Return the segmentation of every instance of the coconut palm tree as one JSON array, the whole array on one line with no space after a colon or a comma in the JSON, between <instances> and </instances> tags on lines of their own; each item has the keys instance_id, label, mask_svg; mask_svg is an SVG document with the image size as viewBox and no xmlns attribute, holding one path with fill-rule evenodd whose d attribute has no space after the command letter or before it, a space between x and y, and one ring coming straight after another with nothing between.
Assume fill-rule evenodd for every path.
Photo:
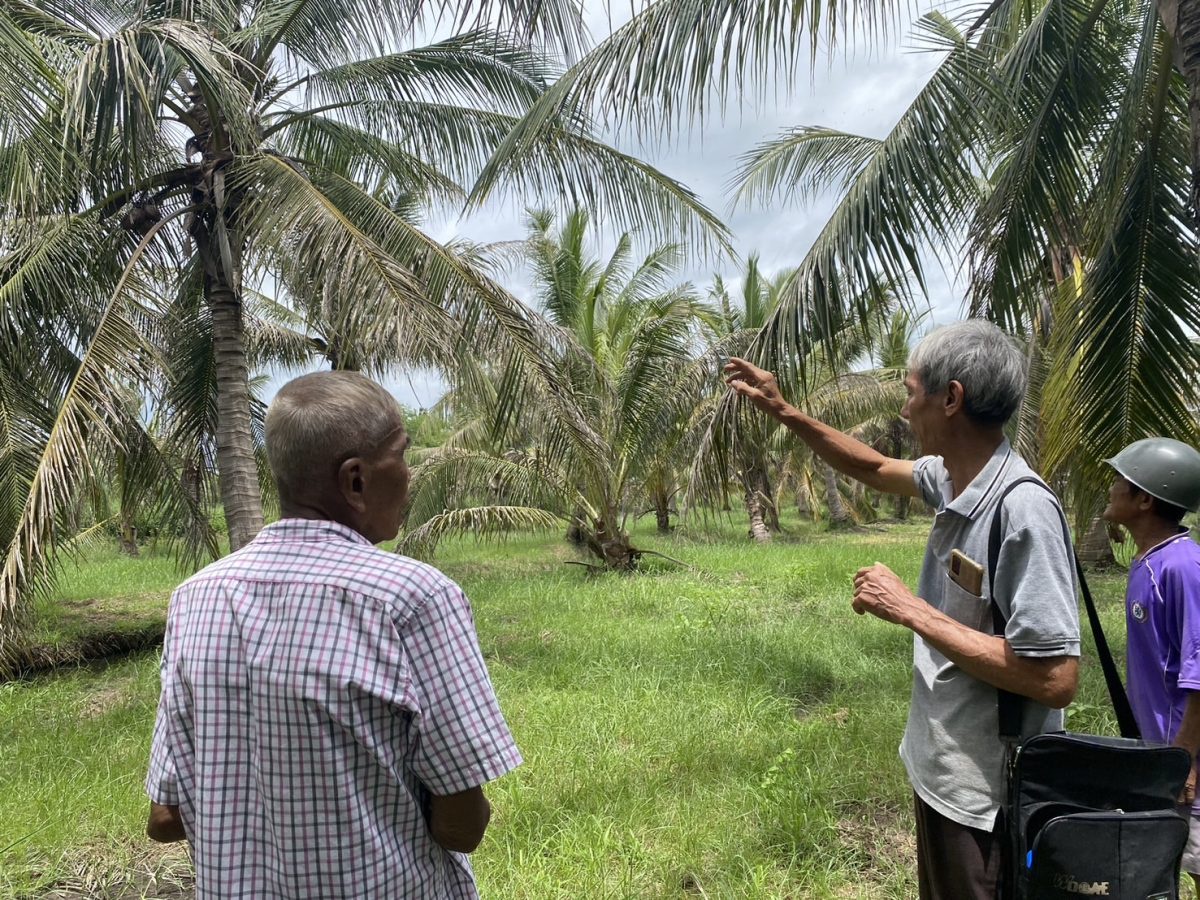
<instances>
[{"instance_id":1,"label":"coconut palm tree","mask_svg":"<svg viewBox=\"0 0 1200 900\"><path fill-rule=\"evenodd\" d=\"M741 278L740 304L734 302L721 276L715 274L708 300L712 310L705 318L705 332L713 346L712 350L722 356L743 355L777 306L792 272L787 269L770 278L761 271L758 254L750 254ZM781 530L771 473L773 466L768 454L769 436L774 427L764 417L747 422L747 427L736 433L736 446L732 451L736 473L749 521L749 534L757 543L769 542L772 534ZM723 384L718 380L713 386L721 389L710 395L710 410L723 392Z\"/></svg>"},{"instance_id":2,"label":"coconut palm tree","mask_svg":"<svg viewBox=\"0 0 1200 900\"><path fill-rule=\"evenodd\" d=\"M1028 340L1041 405L1021 418L1021 439L1037 449L1044 474L1062 479L1084 526L1099 499L1093 487L1102 477L1101 460L1132 439L1156 432L1200 440L1195 415L1200 359L1191 339L1200 323L1196 225L1188 209L1188 86L1172 66L1174 46L1154 4L1044 0L1035 4L995 2L984 16L955 21L935 13L921 20L919 34L944 58L935 74L888 134L877 139L814 127L793 128L745 157L737 181L739 198L804 197L830 187L841 188L841 200L800 265L800 275L755 349L766 364L795 358L795 322L817 305L848 312L853 288L883 276L916 291L923 282L926 255L967 258L971 314L987 315Z\"/></svg>"},{"instance_id":3,"label":"coconut palm tree","mask_svg":"<svg viewBox=\"0 0 1200 900\"><path fill-rule=\"evenodd\" d=\"M454 371L466 351L511 359L556 402L542 336L525 310L456 248L434 241L420 227L419 212L503 189L570 194L622 222L672 230L698 245L726 245L725 231L692 195L658 171L598 141L585 110L563 111L537 139L496 160L503 138L546 90L559 62L577 56L583 31L578 7L569 2L528 4L514 0L459 4L346 0L150 0L0 0L0 161L4 214L0 220L1 292L36 304L35 324L55 323L77 364L54 370L69 386L43 396L55 414L25 485L14 534L48 535L84 473L74 458L90 452L101 458L124 432L117 395L132 389L203 417L185 428L194 446L211 423L221 499L234 549L251 538L263 521L249 382L254 294L268 295L299 315L302 338L334 365L371 368L420 363ZM26 537L9 544L0 589L0 633L47 543ZM203 380L185 383L169 365L189 354ZM471 186L488 159L504 168L484 189ZM423 47L415 39L435 25L454 33ZM208 355L192 339L207 334ZM38 352L55 351L49 336Z\"/></svg>"},{"instance_id":4,"label":"coconut palm tree","mask_svg":"<svg viewBox=\"0 0 1200 900\"><path fill-rule=\"evenodd\" d=\"M718 505L725 497L731 477L740 470L740 461L753 453L758 459L777 459L778 480L791 485L810 515L815 515L817 498L823 499L832 528L853 526L856 514L844 502L842 483L837 474L812 455L805 446L726 388L704 407L687 494L688 506L704 509ZM889 335L897 299L887 290L855 302L864 309L862 321L847 321L835 335L810 332L805 358L792 362L796 371L804 371L808 381L797 388L797 402L823 420L864 437L884 419L895 416L903 400L902 382L904 371L869 364L877 346ZM738 333L737 351L745 355L762 342L763 328ZM790 269L773 280L774 293L783 299L791 289L796 272ZM772 306L764 314L768 325L777 318L776 307Z\"/></svg>"},{"instance_id":5,"label":"coconut palm tree","mask_svg":"<svg viewBox=\"0 0 1200 900\"><path fill-rule=\"evenodd\" d=\"M550 407L526 385L520 386L521 404L502 403L513 376L505 367L484 365L469 390L461 390L451 397L461 428L445 449L425 457L414 473L406 548L427 551L445 534L457 532L484 534L522 527L544 527L566 522L599 567L630 571L646 550L631 545L627 521L649 503L682 429L678 425L712 377L712 360L693 360L691 352L701 307L690 286L672 281L682 256L680 246L664 243L637 261L629 235L622 235L612 255L603 262L590 256L587 244L588 215L576 210L557 229L550 213L532 213L525 255L533 271L539 310L566 336L554 365L569 402Z\"/></svg>"},{"instance_id":6,"label":"coconut palm tree","mask_svg":"<svg viewBox=\"0 0 1200 900\"><path fill-rule=\"evenodd\" d=\"M546 85L553 70L533 47L572 52L581 36L578 12L568 5L491 2L450 11L461 32L426 47L412 46L415 32L448 11L438 3L282 0L267 3L103 1L4 3L7 83L30 83L4 110L5 147L0 166L9 189L5 204L16 218L48 222L69 214L93 221L102 233L120 228L170 247L181 280L197 280L208 311L217 366L218 454L222 499L236 549L262 525L250 431L243 307L247 290L267 283L299 307L319 308L345 345L329 344L334 363L382 355L391 362L451 364L455 347L444 336L452 319L499 322L499 332L532 349L535 337L512 302L449 249L429 239L414 223L413 208L431 201L462 201L471 178ZM715 234L716 221L678 185L593 139L584 116L560 119L550 140L505 161L508 185L558 188L569 185L598 204L644 221L648 214Z\"/></svg>"},{"instance_id":7,"label":"coconut palm tree","mask_svg":"<svg viewBox=\"0 0 1200 900\"><path fill-rule=\"evenodd\" d=\"M1200 5L1156 0L994 0L983 9L966 3L922 18L916 41L942 59L928 83L887 134L878 138L811 126L792 128L747 156L735 184L739 201L809 196L834 188L843 197L801 261L789 295L764 331L754 356L788 383L799 386L812 330L835 335L843 318L861 314L854 301L887 281L911 294L923 290L928 258L969 261L969 308L1047 346L1046 420L1041 427L1046 474L1067 473L1082 517L1104 457L1131 439L1158 432L1196 441L1197 355L1189 340L1200 323L1195 212L1200 203ZM554 112L585 96L594 96L612 123L633 125L647 135L670 134L723 103L710 101L750 82L765 91L792 75L797 57L844 36L849 22L864 28L870 41L886 30L896 7L886 1L848 11L840 4L659 0L637 6L631 20L570 68L505 141L517 148L533 140ZM760 76L774 62L777 78Z\"/></svg>"}]
</instances>

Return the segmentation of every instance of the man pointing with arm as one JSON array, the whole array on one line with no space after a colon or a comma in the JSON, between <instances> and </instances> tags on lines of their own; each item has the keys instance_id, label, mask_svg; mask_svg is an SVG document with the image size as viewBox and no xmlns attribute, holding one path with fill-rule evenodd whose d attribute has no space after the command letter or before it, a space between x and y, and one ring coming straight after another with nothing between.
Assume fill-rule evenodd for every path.
<instances>
[{"instance_id":1,"label":"man pointing with arm","mask_svg":"<svg viewBox=\"0 0 1200 900\"><path fill-rule=\"evenodd\" d=\"M900 750L915 796L920 896L925 900L995 897L1003 844L997 821L1004 783L1005 748L998 734L997 689L1025 696L1022 736L1062 729L1062 710L1075 695L1078 675L1079 633L1072 555L1056 499L1045 487L1030 483L1015 487L1003 501L1001 546L996 571L973 590L950 578L951 552L957 550L971 562L986 564L990 524L1006 485L1034 473L1007 442L1002 428L1021 403L1026 381L1023 355L1008 336L985 320L968 320L932 331L912 352L905 384L907 395L902 411L924 455L915 462L890 458L786 403L772 374L742 359L732 359L725 369L731 387L788 428L833 468L877 490L923 498L936 511L916 594L882 563L861 569L855 577L853 609L910 629L914 633L913 686L909 717ZM988 581L1008 622L1004 636L993 636Z\"/></svg>"}]
</instances>

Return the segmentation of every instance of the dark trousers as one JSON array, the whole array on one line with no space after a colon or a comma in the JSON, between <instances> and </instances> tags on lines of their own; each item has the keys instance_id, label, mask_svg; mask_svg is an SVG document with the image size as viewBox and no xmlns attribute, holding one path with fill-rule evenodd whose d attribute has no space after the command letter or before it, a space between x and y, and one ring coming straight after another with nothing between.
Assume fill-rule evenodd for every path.
<instances>
[{"instance_id":1,"label":"dark trousers","mask_svg":"<svg viewBox=\"0 0 1200 900\"><path fill-rule=\"evenodd\" d=\"M944 817L914 794L916 819L919 891L921 900L995 900L1001 868L1002 836L998 831L989 832L959 824Z\"/></svg>"}]
</instances>

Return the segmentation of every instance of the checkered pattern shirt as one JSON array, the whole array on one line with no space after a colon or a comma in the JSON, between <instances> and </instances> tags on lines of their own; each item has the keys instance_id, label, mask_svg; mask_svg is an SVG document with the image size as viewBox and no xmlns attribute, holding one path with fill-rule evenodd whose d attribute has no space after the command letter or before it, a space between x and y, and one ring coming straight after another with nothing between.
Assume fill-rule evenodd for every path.
<instances>
[{"instance_id":1,"label":"checkered pattern shirt","mask_svg":"<svg viewBox=\"0 0 1200 900\"><path fill-rule=\"evenodd\" d=\"M440 900L477 897L468 858L434 844L425 820L429 794L447 795L483 785L522 762L496 701L476 637L470 606L458 587L434 568L375 548L353 530L330 522L288 519L269 526L248 546L203 570L177 589L170 604L162 662L162 690L153 736L147 791L157 804L178 805L195 856L197 900L212 898L395 898Z\"/></svg>"}]
</instances>

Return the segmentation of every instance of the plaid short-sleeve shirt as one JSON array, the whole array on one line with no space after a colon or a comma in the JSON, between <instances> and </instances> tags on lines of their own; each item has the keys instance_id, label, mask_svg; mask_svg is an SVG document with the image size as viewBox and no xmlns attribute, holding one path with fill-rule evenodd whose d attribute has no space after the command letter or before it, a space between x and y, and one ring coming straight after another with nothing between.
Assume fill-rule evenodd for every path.
<instances>
[{"instance_id":1,"label":"plaid short-sleeve shirt","mask_svg":"<svg viewBox=\"0 0 1200 900\"><path fill-rule=\"evenodd\" d=\"M361 535L336 523L289 519L267 527L250 545L198 573L175 592L170 605L162 662L162 691L154 730L147 790L154 802L179 806L195 859L198 898L409 898L413 900L477 897L468 858L434 844L425 820L429 794L448 795L481 785L518 766L522 761L499 709L477 641L470 606L457 586L434 568L372 547Z\"/></svg>"}]
</instances>

